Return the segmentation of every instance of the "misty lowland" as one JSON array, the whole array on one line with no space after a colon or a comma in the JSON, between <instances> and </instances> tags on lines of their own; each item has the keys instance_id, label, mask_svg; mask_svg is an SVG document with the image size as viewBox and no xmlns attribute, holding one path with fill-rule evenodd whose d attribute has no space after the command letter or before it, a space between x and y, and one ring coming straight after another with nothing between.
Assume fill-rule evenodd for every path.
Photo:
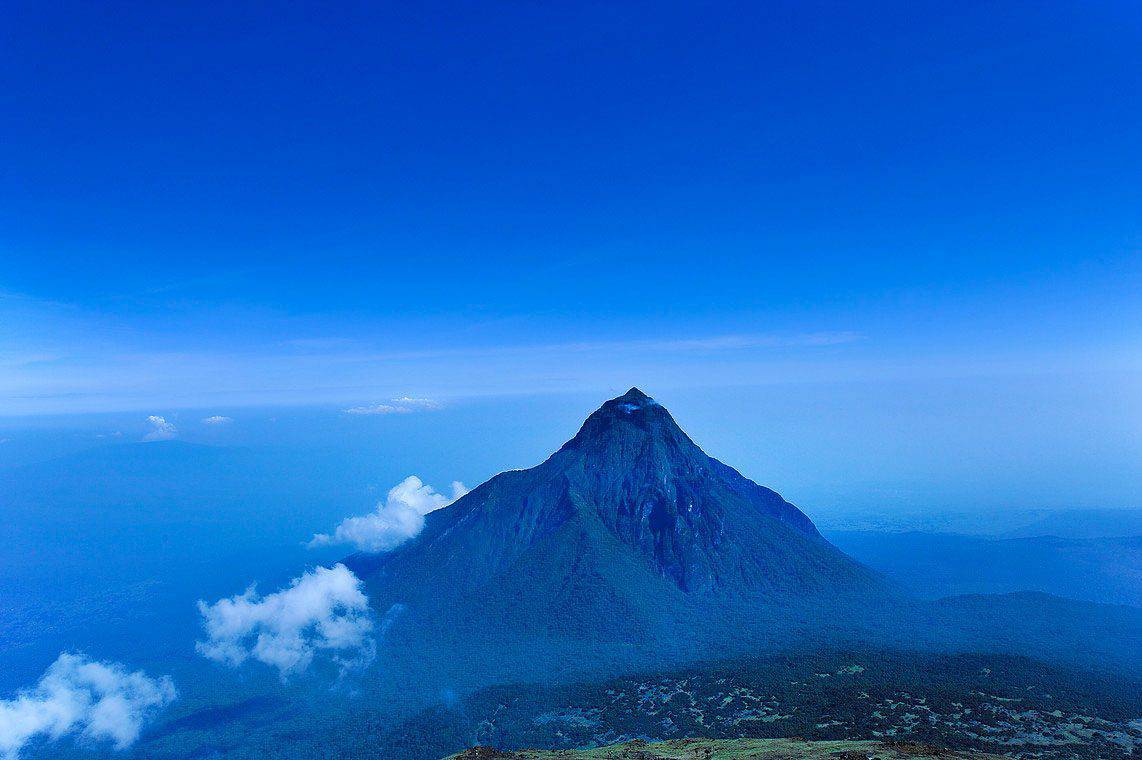
<instances>
[{"instance_id":1,"label":"misty lowland","mask_svg":"<svg viewBox=\"0 0 1142 760\"><path fill-rule=\"evenodd\" d=\"M0 760L1142 760L1142 1L834 0L338 0L143 2L136 0L6 0L0 13Z\"/></svg>"}]
</instances>

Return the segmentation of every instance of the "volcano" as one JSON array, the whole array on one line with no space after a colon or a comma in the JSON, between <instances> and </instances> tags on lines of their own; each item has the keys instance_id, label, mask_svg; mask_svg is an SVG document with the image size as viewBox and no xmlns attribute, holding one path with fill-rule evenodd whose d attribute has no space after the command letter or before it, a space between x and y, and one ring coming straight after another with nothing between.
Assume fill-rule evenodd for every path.
<instances>
[{"instance_id":1,"label":"volcano","mask_svg":"<svg viewBox=\"0 0 1142 760\"><path fill-rule=\"evenodd\" d=\"M817 604L885 597L890 592L880 577L827 542L804 513L778 495L703 452L676 423L666 408L635 387L591 413L576 435L539 466L496 475L448 507L429 514L420 536L390 554L351 556L347 564L364 579L380 610L394 603L441 628L473 636L512 637L550 636L626 641L699 639L703 631L740 629L744 623Z\"/></svg>"}]
</instances>

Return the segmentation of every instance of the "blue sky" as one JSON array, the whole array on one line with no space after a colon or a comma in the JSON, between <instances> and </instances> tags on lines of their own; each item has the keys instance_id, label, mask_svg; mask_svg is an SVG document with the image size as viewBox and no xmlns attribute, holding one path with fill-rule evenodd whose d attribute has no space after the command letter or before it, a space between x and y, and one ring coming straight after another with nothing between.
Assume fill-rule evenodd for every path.
<instances>
[{"instance_id":1,"label":"blue sky","mask_svg":"<svg viewBox=\"0 0 1142 760\"><path fill-rule=\"evenodd\" d=\"M1142 14L1135 3L960 3L823 3L325 4L113 4L16 2L5 11L0 133L0 415L156 413L192 408L368 404L408 395L448 401L498 395L620 392L634 383L659 396L752 387L755 398L781 396L795 412L836 406L838 399L889 398L919 411L886 434L911 444L934 407L949 431L962 419L1001 419L1030 436L1029 451L1082 451L1116 462L1119 501L1137 493L1138 429L1142 428L1142 98ZM884 426L868 403L839 413L856 429ZM798 433L826 440L831 423L819 418ZM767 424L759 412L739 418L743 430Z\"/></svg>"}]
</instances>

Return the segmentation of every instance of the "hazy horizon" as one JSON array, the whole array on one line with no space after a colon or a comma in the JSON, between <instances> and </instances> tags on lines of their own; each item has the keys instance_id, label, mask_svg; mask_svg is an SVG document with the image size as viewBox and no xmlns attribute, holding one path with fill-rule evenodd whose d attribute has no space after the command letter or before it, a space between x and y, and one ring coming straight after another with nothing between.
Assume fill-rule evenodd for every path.
<instances>
[{"instance_id":1,"label":"hazy horizon","mask_svg":"<svg viewBox=\"0 0 1142 760\"><path fill-rule=\"evenodd\" d=\"M1100 413L1095 419L1078 415L1057 389L1038 387L1035 394L1008 389L1002 415L994 411L994 401L1006 392L992 383L955 383L948 386L925 384L884 388L873 384L680 389L658 394L688 433L707 451L817 515L918 515L928 511L984 514L1039 509L1138 508L1139 471L1131 465L1139 456L1130 417L1121 417L1123 399L1091 398L1097 389L1086 383L1067 389ZM455 478L474 485L501 471L535 465L575 433L583 417L601 401L626 389L622 386L602 391L460 398L358 397L363 403L313 406L167 408L99 414L0 417L0 467L37 462L103 445L175 439L200 444L311 451L388 472L393 483L411 472L445 484ZM988 415L963 411L980 395L990 399Z\"/></svg>"}]
</instances>

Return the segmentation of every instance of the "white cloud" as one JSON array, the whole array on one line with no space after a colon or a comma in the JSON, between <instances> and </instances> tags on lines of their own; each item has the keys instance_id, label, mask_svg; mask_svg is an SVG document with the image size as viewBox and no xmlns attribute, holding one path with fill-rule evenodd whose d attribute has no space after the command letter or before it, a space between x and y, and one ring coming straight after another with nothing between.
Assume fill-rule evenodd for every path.
<instances>
[{"instance_id":1,"label":"white cloud","mask_svg":"<svg viewBox=\"0 0 1142 760\"><path fill-rule=\"evenodd\" d=\"M177 437L177 428L171 423L166 421L164 417L155 415L147 416L147 421L151 426L152 430L143 437L143 441L154 441L169 440Z\"/></svg>"},{"instance_id":2,"label":"white cloud","mask_svg":"<svg viewBox=\"0 0 1142 760\"><path fill-rule=\"evenodd\" d=\"M413 409L390 404L375 404L373 405L352 407L344 410L346 414L361 415L405 414L413 412Z\"/></svg>"},{"instance_id":3,"label":"white cloud","mask_svg":"<svg viewBox=\"0 0 1142 760\"><path fill-rule=\"evenodd\" d=\"M219 415L213 415L202 420L202 424L215 426L224 425L232 422L233 420L231 417Z\"/></svg>"},{"instance_id":4,"label":"white cloud","mask_svg":"<svg viewBox=\"0 0 1142 760\"><path fill-rule=\"evenodd\" d=\"M429 398L417 398L405 396L400 398L391 399L389 402L348 408L343 411L348 414L365 415L407 414L423 410L435 410L441 408L441 403Z\"/></svg>"},{"instance_id":5,"label":"white cloud","mask_svg":"<svg viewBox=\"0 0 1142 760\"><path fill-rule=\"evenodd\" d=\"M331 568L319 567L291 581L288 588L260 597L252 584L244 593L209 604L200 600L198 604L208 640L196 642L197 651L208 658L235 668L251 659L277 668L283 680L306 670L319 653L327 654L344 669L363 667L372 661L375 651L367 598L361 589L361 581L344 565L338 564Z\"/></svg>"},{"instance_id":6,"label":"white cloud","mask_svg":"<svg viewBox=\"0 0 1142 760\"><path fill-rule=\"evenodd\" d=\"M152 678L141 671L129 672L121 664L95 662L82 655L63 653L47 670L34 688L20 692L14 699L0 700L0 758L15 760L23 747L40 736L53 741L74 733L91 740L110 740L117 749L125 749L138 739L144 723L153 713L176 699L177 693L170 677Z\"/></svg>"},{"instance_id":7,"label":"white cloud","mask_svg":"<svg viewBox=\"0 0 1142 760\"><path fill-rule=\"evenodd\" d=\"M340 523L332 534L316 534L308 544L311 548L334 544L351 544L361 551L374 552L388 551L416 536L423 529L426 514L449 505L467 493L468 489L461 482L453 481L451 499L437 492L414 475L408 477L389 491L385 501L378 503L375 511L363 516L347 518Z\"/></svg>"},{"instance_id":8,"label":"white cloud","mask_svg":"<svg viewBox=\"0 0 1142 760\"><path fill-rule=\"evenodd\" d=\"M438 401L428 398L417 398L405 396L394 400L394 403L410 408L429 409L438 409L442 406Z\"/></svg>"}]
</instances>

